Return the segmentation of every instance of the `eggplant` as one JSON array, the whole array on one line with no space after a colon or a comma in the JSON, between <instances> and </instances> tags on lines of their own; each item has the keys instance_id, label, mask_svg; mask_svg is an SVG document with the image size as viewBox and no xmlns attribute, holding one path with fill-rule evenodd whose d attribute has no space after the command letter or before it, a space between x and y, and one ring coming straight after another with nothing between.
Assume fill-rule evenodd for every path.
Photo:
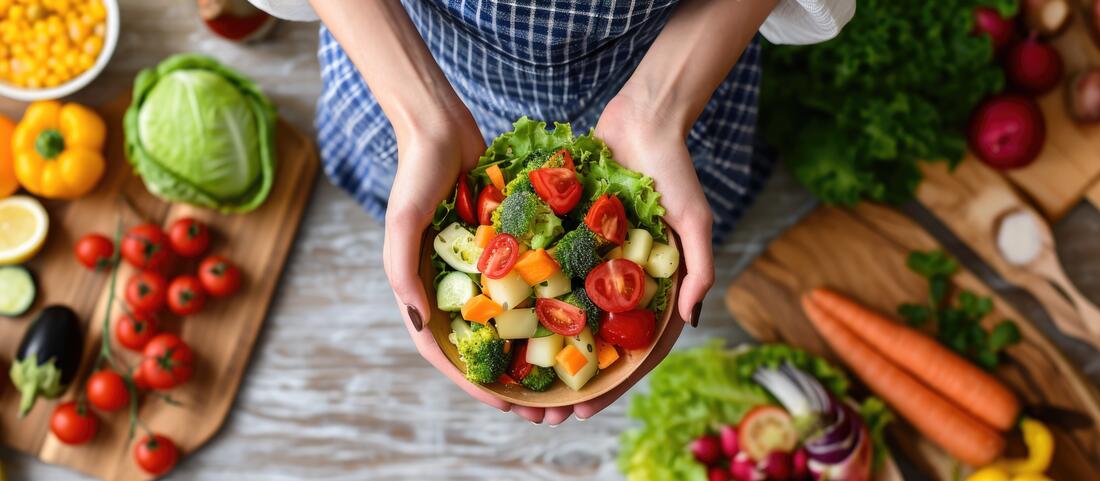
<instances>
[{"instance_id":1,"label":"eggplant","mask_svg":"<svg viewBox=\"0 0 1100 481\"><path fill-rule=\"evenodd\" d=\"M39 396L51 399L58 398L75 378L79 370L84 343L80 320L70 308L59 305L53 305L45 308L28 328L19 346L10 371L11 379L22 395L20 406L20 418L30 411Z\"/></svg>"}]
</instances>

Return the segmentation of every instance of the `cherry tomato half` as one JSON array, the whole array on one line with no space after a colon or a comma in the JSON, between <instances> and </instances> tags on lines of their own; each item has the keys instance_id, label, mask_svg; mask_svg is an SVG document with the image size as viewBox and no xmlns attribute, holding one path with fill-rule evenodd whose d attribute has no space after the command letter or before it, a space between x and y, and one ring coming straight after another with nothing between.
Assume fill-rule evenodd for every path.
<instances>
[{"instance_id":1,"label":"cherry tomato half","mask_svg":"<svg viewBox=\"0 0 1100 481\"><path fill-rule=\"evenodd\" d=\"M594 232L613 244L620 245L624 242L628 227L626 215L623 203L614 195L604 195L599 198L590 208L584 219L584 223Z\"/></svg>"},{"instance_id":2,"label":"cherry tomato half","mask_svg":"<svg viewBox=\"0 0 1100 481\"><path fill-rule=\"evenodd\" d=\"M478 219L481 225L492 225L492 213L504 201L504 196L499 189L492 185L487 185L478 196Z\"/></svg>"},{"instance_id":3,"label":"cherry tomato half","mask_svg":"<svg viewBox=\"0 0 1100 481\"><path fill-rule=\"evenodd\" d=\"M125 297L130 306L135 310L153 314L158 311L164 306L166 298L166 282L163 276L154 272L140 272L131 277L127 283Z\"/></svg>"},{"instance_id":4,"label":"cherry tomato half","mask_svg":"<svg viewBox=\"0 0 1100 481\"><path fill-rule=\"evenodd\" d=\"M170 255L168 238L158 225L151 224L142 224L133 228L122 238L121 255L136 268L144 270L158 270L168 262Z\"/></svg>"},{"instance_id":5,"label":"cherry tomato half","mask_svg":"<svg viewBox=\"0 0 1100 481\"><path fill-rule=\"evenodd\" d=\"M179 455L177 447L171 439L159 434L149 434L139 439L135 445L133 453L136 462L141 469L154 476L159 476L168 472L176 465Z\"/></svg>"},{"instance_id":6,"label":"cherry tomato half","mask_svg":"<svg viewBox=\"0 0 1100 481\"><path fill-rule=\"evenodd\" d=\"M94 414L85 406L79 406L75 401L68 401L58 405L53 412L50 419L50 430L62 443L70 445L78 445L86 443L94 437L97 431L98 421Z\"/></svg>"},{"instance_id":7,"label":"cherry tomato half","mask_svg":"<svg viewBox=\"0 0 1100 481\"><path fill-rule=\"evenodd\" d=\"M479 259L477 268L482 274L491 279L501 279L509 273L518 261L519 253L519 243L511 234L498 234L491 239Z\"/></svg>"},{"instance_id":8,"label":"cherry tomato half","mask_svg":"<svg viewBox=\"0 0 1100 481\"><path fill-rule=\"evenodd\" d=\"M130 350L141 351L145 346L157 334L157 323L153 317L140 311L136 311L131 313L125 313L120 315L116 318L115 331L115 336L119 343Z\"/></svg>"},{"instance_id":9,"label":"cherry tomato half","mask_svg":"<svg viewBox=\"0 0 1100 481\"><path fill-rule=\"evenodd\" d=\"M552 332L565 336L573 336L581 333L586 325L586 314L584 310L560 300L549 298L538 298L536 302L536 314L541 324Z\"/></svg>"},{"instance_id":10,"label":"cherry tomato half","mask_svg":"<svg viewBox=\"0 0 1100 481\"><path fill-rule=\"evenodd\" d=\"M508 375L516 381L522 381L530 372L533 368L531 364L526 361L527 346L527 342L521 342L516 349L509 368Z\"/></svg>"},{"instance_id":11,"label":"cherry tomato half","mask_svg":"<svg viewBox=\"0 0 1100 481\"><path fill-rule=\"evenodd\" d=\"M78 241L75 247L75 254L79 262L87 268L91 270L101 271L110 269L113 263L114 249L114 243L106 237L100 234L87 234Z\"/></svg>"},{"instance_id":12,"label":"cherry tomato half","mask_svg":"<svg viewBox=\"0 0 1100 481\"><path fill-rule=\"evenodd\" d=\"M617 313L606 313L601 321L599 336L602 340L625 349L638 349L645 348L652 342L656 327L656 320L653 312L645 309L639 309Z\"/></svg>"},{"instance_id":13,"label":"cherry tomato half","mask_svg":"<svg viewBox=\"0 0 1100 481\"><path fill-rule=\"evenodd\" d=\"M191 275L182 275L173 279L168 288L167 297L167 302L170 310L175 314L181 316L187 316L201 311L206 301L205 292L198 278Z\"/></svg>"},{"instance_id":14,"label":"cherry tomato half","mask_svg":"<svg viewBox=\"0 0 1100 481\"><path fill-rule=\"evenodd\" d=\"M162 333L153 338L146 346L143 352L143 357L140 367L144 381L151 389L161 390L170 389L188 381L192 377L194 356L189 346L180 339L177 335L169 333Z\"/></svg>"},{"instance_id":15,"label":"cherry tomato half","mask_svg":"<svg viewBox=\"0 0 1100 481\"><path fill-rule=\"evenodd\" d=\"M645 275L641 267L627 259L611 259L599 265L588 274L585 280L585 291L598 308L610 312L622 312L636 309L644 293L645 285Z\"/></svg>"},{"instance_id":16,"label":"cherry tomato half","mask_svg":"<svg viewBox=\"0 0 1100 481\"><path fill-rule=\"evenodd\" d=\"M474 197L465 174L460 174L459 180L457 181L456 188L455 208L459 218L468 224L475 225L478 223L475 215L474 206Z\"/></svg>"},{"instance_id":17,"label":"cherry tomato half","mask_svg":"<svg viewBox=\"0 0 1100 481\"><path fill-rule=\"evenodd\" d=\"M225 297L233 294L240 288L241 280L241 273L237 266L223 256L208 256L199 266L199 278L203 290L208 294L215 297Z\"/></svg>"},{"instance_id":18,"label":"cherry tomato half","mask_svg":"<svg viewBox=\"0 0 1100 481\"><path fill-rule=\"evenodd\" d=\"M110 412L116 411L129 405L130 399L130 394L125 382L121 376L113 371L105 369L96 372L89 377L85 390L89 402L99 410Z\"/></svg>"},{"instance_id":19,"label":"cherry tomato half","mask_svg":"<svg viewBox=\"0 0 1100 481\"><path fill-rule=\"evenodd\" d=\"M562 167L571 170L575 170L575 166L574 161L570 152L565 149L561 149L553 154L550 158L550 161L552 161L560 157L561 157L562 161Z\"/></svg>"},{"instance_id":20,"label":"cherry tomato half","mask_svg":"<svg viewBox=\"0 0 1100 481\"><path fill-rule=\"evenodd\" d=\"M543 168L529 172L529 177L536 194L549 205L555 214L560 215L567 213L578 203L583 192L583 188L573 170L565 168Z\"/></svg>"},{"instance_id":21,"label":"cherry tomato half","mask_svg":"<svg viewBox=\"0 0 1100 481\"><path fill-rule=\"evenodd\" d=\"M185 217L177 220L169 227L168 234L172 250L177 254L184 257L196 257L202 255L206 250L210 241L208 228L205 224L190 217Z\"/></svg>"}]
</instances>

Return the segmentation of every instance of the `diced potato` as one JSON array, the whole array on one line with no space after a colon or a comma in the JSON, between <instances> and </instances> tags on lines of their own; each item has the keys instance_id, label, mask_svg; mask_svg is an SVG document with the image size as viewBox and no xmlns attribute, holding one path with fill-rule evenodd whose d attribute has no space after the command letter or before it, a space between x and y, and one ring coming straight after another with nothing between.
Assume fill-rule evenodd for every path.
<instances>
[{"instance_id":1,"label":"diced potato","mask_svg":"<svg viewBox=\"0 0 1100 481\"><path fill-rule=\"evenodd\" d=\"M538 338L532 338L528 340L526 361L531 364L543 367L552 367L555 363L555 358L560 350L563 348L563 336L556 334Z\"/></svg>"},{"instance_id":2,"label":"diced potato","mask_svg":"<svg viewBox=\"0 0 1100 481\"><path fill-rule=\"evenodd\" d=\"M617 246L608 252L602 259L606 260L618 259L623 257L623 246Z\"/></svg>"},{"instance_id":3,"label":"diced potato","mask_svg":"<svg viewBox=\"0 0 1100 481\"><path fill-rule=\"evenodd\" d=\"M506 311L516 307L532 294L532 289L514 270L501 279L491 279L483 275L482 280L484 286L483 290L487 292L491 299L498 304Z\"/></svg>"},{"instance_id":4,"label":"diced potato","mask_svg":"<svg viewBox=\"0 0 1100 481\"><path fill-rule=\"evenodd\" d=\"M537 316L533 308L525 309L513 309L505 312L495 317L496 328L499 336L503 339L527 339L534 335L539 323Z\"/></svg>"},{"instance_id":5,"label":"diced potato","mask_svg":"<svg viewBox=\"0 0 1100 481\"><path fill-rule=\"evenodd\" d=\"M653 237L649 232L643 229L629 229L625 242L622 247L623 253L621 257L632 261L641 266L645 266L654 245Z\"/></svg>"},{"instance_id":6,"label":"diced potato","mask_svg":"<svg viewBox=\"0 0 1100 481\"><path fill-rule=\"evenodd\" d=\"M545 281L541 283L537 284L533 287L536 297L541 298L549 298L558 297L571 292L571 280L559 269L555 274Z\"/></svg>"},{"instance_id":7,"label":"diced potato","mask_svg":"<svg viewBox=\"0 0 1100 481\"><path fill-rule=\"evenodd\" d=\"M457 346L459 336L460 337L467 337L473 332L468 323L461 319L456 318L451 322L452 332L448 337L448 338L451 343Z\"/></svg>"},{"instance_id":8,"label":"diced potato","mask_svg":"<svg viewBox=\"0 0 1100 481\"><path fill-rule=\"evenodd\" d=\"M650 276L646 275L644 281L644 289L642 298L638 305L639 308L646 308L650 303L657 292L658 286L657 282Z\"/></svg>"},{"instance_id":9,"label":"diced potato","mask_svg":"<svg viewBox=\"0 0 1100 481\"><path fill-rule=\"evenodd\" d=\"M587 363L579 370L575 373L571 374L561 366L555 364L554 368L557 374L565 384L577 392L595 375L598 370L598 361L595 341L589 328L585 327L583 331L576 336L571 336L564 339L565 343L573 346L585 356ZM528 349L528 358L530 363L530 351L531 347L529 344Z\"/></svg>"},{"instance_id":10,"label":"diced potato","mask_svg":"<svg viewBox=\"0 0 1100 481\"><path fill-rule=\"evenodd\" d=\"M672 276L678 268L680 259L680 253L673 247L663 243L654 243L650 252L648 260L643 264L647 273L655 278L667 278Z\"/></svg>"}]
</instances>

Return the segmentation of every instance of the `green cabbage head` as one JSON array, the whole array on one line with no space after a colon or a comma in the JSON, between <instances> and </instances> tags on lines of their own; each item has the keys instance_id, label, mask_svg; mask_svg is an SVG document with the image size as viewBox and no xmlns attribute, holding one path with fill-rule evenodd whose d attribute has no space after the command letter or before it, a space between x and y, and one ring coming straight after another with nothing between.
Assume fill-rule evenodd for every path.
<instances>
[{"instance_id":1,"label":"green cabbage head","mask_svg":"<svg viewBox=\"0 0 1100 481\"><path fill-rule=\"evenodd\" d=\"M273 184L275 158L274 135L276 115L274 106L253 81L211 58L195 54L179 54L166 59L154 68L141 71L135 81L132 103L125 114L124 123L127 155L148 189L161 198L232 212L246 212L254 209L265 201Z\"/></svg>"}]
</instances>

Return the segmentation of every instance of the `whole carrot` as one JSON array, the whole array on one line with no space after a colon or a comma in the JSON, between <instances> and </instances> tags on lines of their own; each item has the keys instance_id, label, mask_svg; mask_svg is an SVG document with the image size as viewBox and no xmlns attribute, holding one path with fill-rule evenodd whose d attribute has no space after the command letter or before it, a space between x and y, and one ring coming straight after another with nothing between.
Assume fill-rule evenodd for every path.
<instances>
[{"instance_id":1,"label":"whole carrot","mask_svg":"<svg viewBox=\"0 0 1100 481\"><path fill-rule=\"evenodd\" d=\"M810 296L814 303L829 313L878 352L969 413L1001 431L1007 431L1014 426L1020 411L1020 403L1013 393L1000 382L989 374L921 332L884 317L834 291L819 288L811 291Z\"/></svg>"},{"instance_id":2,"label":"whole carrot","mask_svg":"<svg viewBox=\"0 0 1100 481\"><path fill-rule=\"evenodd\" d=\"M832 349L857 376L875 393L926 437L938 445L955 458L971 466L981 466L992 462L1003 451L1004 441L999 433L924 385L913 376L891 362L847 328L831 314L815 303L808 294L802 297L803 310Z\"/></svg>"}]
</instances>

